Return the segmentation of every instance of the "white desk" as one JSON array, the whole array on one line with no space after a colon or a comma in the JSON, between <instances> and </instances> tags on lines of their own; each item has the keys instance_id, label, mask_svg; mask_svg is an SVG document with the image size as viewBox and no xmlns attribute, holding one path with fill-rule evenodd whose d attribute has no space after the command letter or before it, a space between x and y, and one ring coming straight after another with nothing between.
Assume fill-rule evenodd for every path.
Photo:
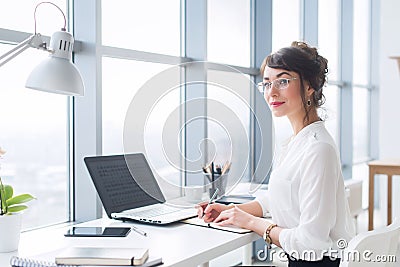
<instances>
[{"instance_id":1,"label":"white desk","mask_svg":"<svg viewBox=\"0 0 400 267\"><path fill-rule=\"evenodd\" d=\"M133 231L125 238L106 237L102 238L97 237L93 238L82 237L78 238L64 237L63 234L67 228L63 227L34 231L22 234L18 252L0 254L0 266L8 266L9 258L13 255L17 255L26 257L56 250L63 247L75 245L86 246L132 247L142 247L149 248L150 255L154 254L162 257L165 266L192 266L203 265L207 266L209 261L217 257L243 246L248 245L246 250L247 258L252 251L248 249L250 244L261 237L254 233L239 234L179 223L163 226L156 226L140 224L133 224L148 233L147 237L141 235ZM113 220L105 219L100 219L80 224L82 226L125 226L134 223L125 223ZM245 263L249 264L248 259L245 259Z\"/></svg>"}]
</instances>

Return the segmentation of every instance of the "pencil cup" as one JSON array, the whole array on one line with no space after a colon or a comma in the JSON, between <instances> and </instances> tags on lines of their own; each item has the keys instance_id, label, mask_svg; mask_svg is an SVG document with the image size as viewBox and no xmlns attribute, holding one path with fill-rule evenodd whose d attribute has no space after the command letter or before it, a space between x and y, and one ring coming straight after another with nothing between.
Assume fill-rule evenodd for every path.
<instances>
[{"instance_id":1,"label":"pencil cup","mask_svg":"<svg viewBox=\"0 0 400 267\"><path fill-rule=\"evenodd\" d=\"M211 198L213 195L217 187L219 190L219 191L217 195L217 198L221 197L225 194L227 185L228 175L226 174L221 175L217 174L214 174L214 179L213 181L211 175L207 174L207 179L210 184L211 182L211 186L209 189L209 197Z\"/></svg>"}]
</instances>

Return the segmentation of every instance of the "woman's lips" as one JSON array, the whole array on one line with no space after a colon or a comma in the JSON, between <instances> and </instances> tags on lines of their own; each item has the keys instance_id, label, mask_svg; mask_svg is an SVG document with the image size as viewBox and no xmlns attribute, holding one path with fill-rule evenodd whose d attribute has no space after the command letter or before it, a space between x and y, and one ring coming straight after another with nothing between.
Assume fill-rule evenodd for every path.
<instances>
[{"instance_id":1,"label":"woman's lips","mask_svg":"<svg viewBox=\"0 0 400 267\"><path fill-rule=\"evenodd\" d=\"M280 106L286 102L280 102L274 101L276 102L272 102L271 101L270 106L276 108Z\"/></svg>"}]
</instances>

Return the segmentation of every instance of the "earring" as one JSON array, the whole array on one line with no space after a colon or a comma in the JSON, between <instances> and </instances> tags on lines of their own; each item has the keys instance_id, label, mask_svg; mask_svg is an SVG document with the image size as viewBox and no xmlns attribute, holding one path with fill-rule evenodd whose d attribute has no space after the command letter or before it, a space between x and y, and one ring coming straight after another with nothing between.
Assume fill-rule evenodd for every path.
<instances>
[{"instance_id":1,"label":"earring","mask_svg":"<svg viewBox=\"0 0 400 267\"><path fill-rule=\"evenodd\" d=\"M307 106L311 106L311 102L310 97L307 101Z\"/></svg>"}]
</instances>

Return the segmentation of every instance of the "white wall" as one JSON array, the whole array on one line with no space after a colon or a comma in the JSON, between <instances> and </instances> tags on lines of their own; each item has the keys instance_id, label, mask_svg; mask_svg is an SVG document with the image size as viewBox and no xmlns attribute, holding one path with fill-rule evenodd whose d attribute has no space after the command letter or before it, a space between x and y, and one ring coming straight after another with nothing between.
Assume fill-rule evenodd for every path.
<instances>
[{"instance_id":1,"label":"white wall","mask_svg":"<svg viewBox=\"0 0 400 267\"><path fill-rule=\"evenodd\" d=\"M400 72L396 61L388 58L391 56L400 56L400 1L396 0L385 0L380 2L381 7L380 44L380 73L379 116L379 158L400 158ZM393 181L393 216L400 216L400 176L394 176ZM385 192L381 197L381 207L386 207L386 188L387 183L382 183L381 192Z\"/></svg>"}]
</instances>

